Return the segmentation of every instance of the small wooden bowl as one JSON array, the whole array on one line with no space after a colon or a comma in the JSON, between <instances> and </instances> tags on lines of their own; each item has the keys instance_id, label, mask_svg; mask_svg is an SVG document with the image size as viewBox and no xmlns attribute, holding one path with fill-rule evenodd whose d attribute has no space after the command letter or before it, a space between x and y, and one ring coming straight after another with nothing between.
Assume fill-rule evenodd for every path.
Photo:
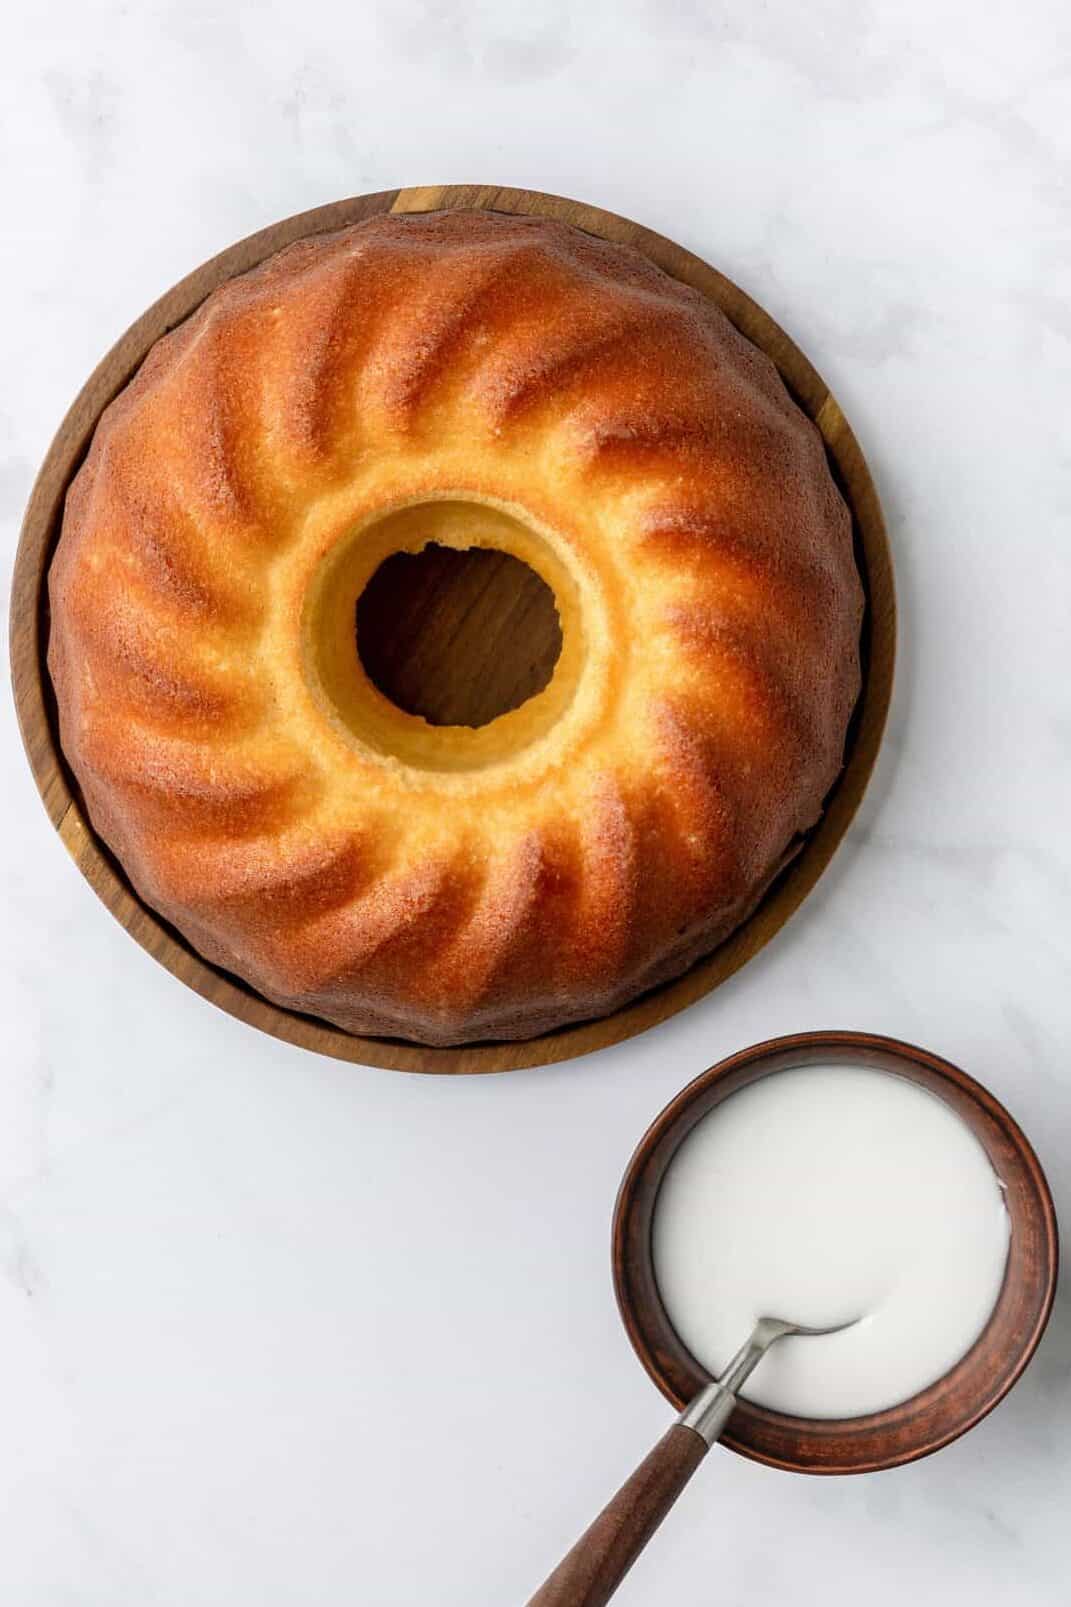
<instances>
[{"instance_id":1,"label":"small wooden bowl","mask_svg":"<svg viewBox=\"0 0 1071 1607\"><path fill-rule=\"evenodd\" d=\"M37 477L23 523L12 582L10 648L14 695L22 737L39 791L54 827L83 875L132 937L180 980L237 1018L290 1043L339 1059L411 1071L461 1073L491 1072L564 1060L619 1042L669 1017L720 984L759 951L791 916L820 877L858 808L876 761L892 692L896 623L891 556L878 496L858 442L835 399L807 358L769 315L721 273L671 241L617 214L558 196L495 186L448 185L410 188L354 197L287 218L234 245L190 274L139 318L98 365L64 419ZM691 970L605 1018L545 1033L531 1040L436 1048L389 1038L354 1036L324 1021L274 1005L238 978L211 964L135 893L121 866L96 835L60 747L55 703L45 661L49 629L47 574L62 522L64 500L104 409L132 377L157 339L188 317L213 290L301 237L341 228L381 213L419 212L452 208L476 208L557 218L605 239L633 246L670 274L711 297L734 324L775 363L789 391L820 431L834 475L852 514L857 560L868 602L863 634L863 686L848 737L844 767L815 829L748 921ZM461 590L453 600L463 614L467 595Z\"/></svg>"},{"instance_id":2,"label":"small wooden bowl","mask_svg":"<svg viewBox=\"0 0 1071 1607\"><path fill-rule=\"evenodd\" d=\"M680 1410L709 1380L709 1375L676 1337L655 1282L651 1244L653 1218L660 1185L679 1145L701 1119L737 1090L772 1073L813 1063L867 1066L903 1076L936 1094L960 1116L982 1144L1005 1187L1012 1232L1003 1287L988 1324L970 1351L939 1381L895 1408L843 1421L796 1418L744 1401L739 1402L721 1442L747 1457L791 1471L832 1474L876 1471L916 1460L944 1446L976 1424L1003 1398L1031 1360L1051 1312L1058 1273L1058 1236L1052 1197L1036 1155L1015 1121L990 1093L959 1069L936 1056L896 1040L854 1032L821 1032L782 1037L744 1050L703 1073L667 1106L639 1143L620 1187L613 1225L613 1271L619 1309L635 1351L661 1392Z\"/></svg>"}]
</instances>

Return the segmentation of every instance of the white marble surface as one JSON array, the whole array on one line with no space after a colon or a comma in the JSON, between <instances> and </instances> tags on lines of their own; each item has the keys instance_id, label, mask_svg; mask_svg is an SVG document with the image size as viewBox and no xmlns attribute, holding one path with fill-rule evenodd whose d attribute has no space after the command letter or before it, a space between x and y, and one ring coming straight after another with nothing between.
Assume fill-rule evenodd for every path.
<instances>
[{"instance_id":1,"label":"white marble surface","mask_svg":"<svg viewBox=\"0 0 1071 1607\"><path fill-rule=\"evenodd\" d=\"M809 905L763 955L716 995L654 1033L584 1062L484 1081L424 1080L323 1062L254 1034L185 991L128 939L73 871L46 822L3 703L0 1152L0 1568L11 1607L414 1607L504 1607L521 1602L667 1418L621 1333L609 1289L607 1231L616 1180L646 1122L687 1078L726 1052L775 1032L833 1024L891 1031L941 1050L990 1084L1031 1132L1071 1221L1070 516L1071 34L1065 6L1053 3L603 3L160 4L34 0L7 23L2 73L4 199L0 501L5 578L31 476L63 411L91 366L145 304L208 254L275 218L348 193L436 180L505 182L585 197L673 234L745 285L800 339L848 409L876 471L895 543L902 609L901 667L890 736L861 819ZM717 1452L618 1599L742 1604L1067 1603L1071 1469L1071 1306L1065 1293L1038 1361L1001 1410L962 1442L913 1469L850 1481L795 1479Z\"/></svg>"}]
</instances>

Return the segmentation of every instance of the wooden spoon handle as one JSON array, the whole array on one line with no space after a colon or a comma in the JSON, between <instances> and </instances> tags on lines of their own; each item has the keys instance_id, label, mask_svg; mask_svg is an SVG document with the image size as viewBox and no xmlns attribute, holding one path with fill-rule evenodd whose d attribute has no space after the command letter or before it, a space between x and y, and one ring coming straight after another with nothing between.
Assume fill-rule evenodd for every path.
<instances>
[{"instance_id":1,"label":"wooden spoon handle","mask_svg":"<svg viewBox=\"0 0 1071 1607\"><path fill-rule=\"evenodd\" d=\"M692 1429L676 1423L663 1437L530 1600L527 1607L604 1607L683 1489L709 1448L705 1440Z\"/></svg>"}]
</instances>

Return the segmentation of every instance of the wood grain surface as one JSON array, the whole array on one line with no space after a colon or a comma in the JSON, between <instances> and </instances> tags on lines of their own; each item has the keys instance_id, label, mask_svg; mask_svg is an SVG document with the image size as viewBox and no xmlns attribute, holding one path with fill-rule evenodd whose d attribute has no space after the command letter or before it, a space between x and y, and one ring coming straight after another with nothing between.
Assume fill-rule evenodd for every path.
<instances>
[{"instance_id":1,"label":"wood grain surface","mask_svg":"<svg viewBox=\"0 0 1071 1607\"><path fill-rule=\"evenodd\" d=\"M48 815L79 869L128 932L179 979L239 1019L294 1044L345 1060L412 1071L466 1073L499 1071L571 1058L628 1038L686 1007L729 977L776 934L818 880L858 807L877 757L891 696L895 642L895 603L891 559L878 497L858 443L827 387L799 349L761 308L719 272L675 243L625 218L582 203L535 191L457 185L388 191L345 200L286 219L236 244L190 274L138 319L97 367L63 421L38 475L25 516L13 579L11 605L11 661L15 699L25 748ZM211 966L133 892L120 867L92 831L58 745L54 704L45 666L48 631L47 570L58 535L66 491L85 454L99 415L132 376L155 341L192 313L212 290L300 237L349 225L374 214L467 207L559 218L593 234L632 245L672 275L711 297L741 331L772 358L791 392L821 432L835 476L852 511L857 555L869 603L864 629L864 686L849 739L847 762L817 829L750 919L724 945L686 974L609 1017L520 1042L476 1044L459 1048L433 1048L391 1039L352 1036L321 1021L273 1006L232 975Z\"/></svg>"},{"instance_id":2,"label":"wood grain surface","mask_svg":"<svg viewBox=\"0 0 1071 1607\"><path fill-rule=\"evenodd\" d=\"M945 1446L979 1421L1006 1395L1033 1356L1051 1312L1058 1278L1058 1236L1052 1196L1036 1154L1012 1117L987 1090L954 1065L925 1050L891 1039L862 1033L826 1032L784 1037L744 1050L702 1074L668 1105L641 1140L625 1174L616 1205L613 1230L613 1273L619 1309L632 1344L649 1375L678 1411L709 1382L709 1376L675 1334L658 1292L651 1251L652 1222L659 1188L676 1151L692 1128L733 1092L764 1076L808 1064L868 1066L910 1079L945 1101L976 1135L1002 1184L1011 1227L1009 1254L1003 1285L989 1322L972 1348L945 1377L904 1403L884 1411L846 1420L798 1419L740 1399L719 1442L749 1457L791 1471L830 1474L871 1472L913 1461Z\"/></svg>"},{"instance_id":3,"label":"wood grain surface","mask_svg":"<svg viewBox=\"0 0 1071 1607\"><path fill-rule=\"evenodd\" d=\"M418 554L398 553L383 562L358 600L356 611L357 652L371 681L399 707L436 725L480 726L528 701L548 684L561 650L562 633L552 590L530 567L507 553L485 549L458 551L431 544Z\"/></svg>"}]
</instances>

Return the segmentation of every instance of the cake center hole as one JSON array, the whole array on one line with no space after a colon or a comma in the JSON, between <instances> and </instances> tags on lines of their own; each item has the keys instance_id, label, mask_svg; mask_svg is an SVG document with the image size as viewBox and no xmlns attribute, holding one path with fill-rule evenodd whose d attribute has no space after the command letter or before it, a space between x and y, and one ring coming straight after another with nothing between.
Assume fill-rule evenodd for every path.
<instances>
[{"instance_id":1,"label":"cake center hole","mask_svg":"<svg viewBox=\"0 0 1071 1607\"><path fill-rule=\"evenodd\" d=\"M562 635L553 591L531 567L505 552L486 548L461 550L430 543L418 553L395 553L379 566L358 600L356 610L357 651L366 674L379 691L404 712L423 717L430 725L482 726L529 701L549 684L561 651Z\"/></svg>"}]
</instances>

